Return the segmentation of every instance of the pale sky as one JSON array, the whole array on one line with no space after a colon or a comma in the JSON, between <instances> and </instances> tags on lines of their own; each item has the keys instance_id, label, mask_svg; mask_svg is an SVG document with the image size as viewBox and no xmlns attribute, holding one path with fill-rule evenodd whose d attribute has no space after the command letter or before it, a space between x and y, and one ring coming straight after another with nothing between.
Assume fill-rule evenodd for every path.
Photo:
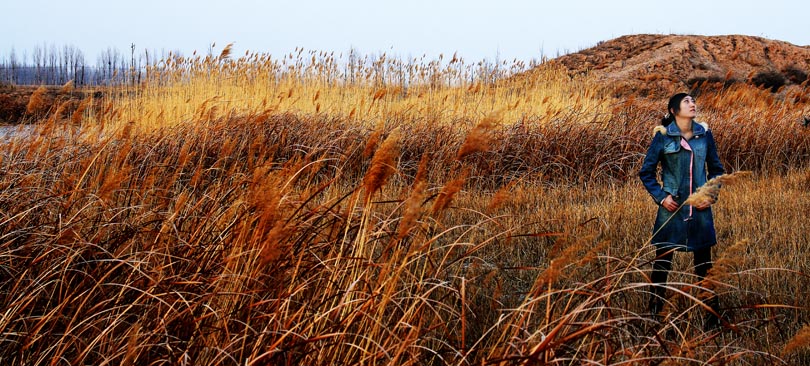
<instances>
[{"instance_id":1,"label":"pale sky","mask_svg":"<svg viewBox=\"0 0 810 366\"><path fill-rule=\"evenodd\" d=\"M365 0L340 1L314 0L263 1L253 0L149 0L127 1L103 0L50 1L40 0L6 0L0 7L0 60L7 58L12 46L18 58L38 47L71 45L83 51L87 62L93 65L103 50L112 47L127 55L133 42L137 52L178 50L189 56L194 49L203 54L214 41L214 53L219 53L226 44L234 43L234 56L241 56L247 50L280 57L301 46L307 51L325 51L346 54L352 47L362 54L377 55L381 53L405 59L424 55L434 60L440 53L448 57L455 52L467 62L498 59L528 61L578 51L623 35L644 33L717 35L742 34L780 40L803 46L810 45L810 2L803 0L784 1L780 0L663 1L645 0L600 1L594 0L561 0L550 2L519 0L415 0L394 2Z\"/></svg>"}]
</instances>

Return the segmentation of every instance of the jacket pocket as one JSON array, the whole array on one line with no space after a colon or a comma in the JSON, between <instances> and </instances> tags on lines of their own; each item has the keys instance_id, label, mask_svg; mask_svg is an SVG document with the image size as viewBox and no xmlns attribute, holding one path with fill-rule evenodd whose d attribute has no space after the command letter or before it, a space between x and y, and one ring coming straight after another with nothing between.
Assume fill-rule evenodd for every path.
<instances>
[{"instance_id":1,"label":"jacket pocket","mask_svg":"<svg viewBox=\"0 0 810 366\"><path fill-rule=\"evenodd\" d=\"M677 178L680 167L681 153L682 148L679 143L674 140L676 139L670 139L664 146L662 160L662 167L661 178L664 191L671 195L677 200L679 193L679 182Z\"/></svg>"},{"instance_id":2,"label":"jacket pocket","mask_svg":"<svg viewBox=\"0 0 810 366\"><path fill-rule=\"evenodd\" d=\"M696 137L691 144L693 152L694 152L696 160L700 161L704 161L706 157L707 147L706 143L706 139L701 136L696 136Z\"/></svg>"},{"instance_id":3,"label":"jacket pocket","mask_svg":"<svg viewBox=\"0 0 810 366\"><path fill-rule=\"evenodd\" d=\"M670 139L664 144L663 153L666 154L674 154L680 151L681 147L679 142L674 139Z\"/></svg>"}]
</instances>

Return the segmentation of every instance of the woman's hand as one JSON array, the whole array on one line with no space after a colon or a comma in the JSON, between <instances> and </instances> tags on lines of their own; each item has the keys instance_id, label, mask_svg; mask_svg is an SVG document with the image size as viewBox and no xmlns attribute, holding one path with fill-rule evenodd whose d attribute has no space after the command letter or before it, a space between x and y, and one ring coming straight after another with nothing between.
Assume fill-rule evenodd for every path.
<instances>
[{"instance_id":1,"label":"woman's hand","mask_svg":"<svg viewBox=\"0 0 810 366\"><path fill-rule=\"evenodd\" d=\"M713 201L714 200L704 200L695 205L693 207L698 210L704 210L712 205Z\"/></svg>"},{"instance_id":2,"label":"woman's hand","mask_svg":"<svg viewBox=\"0 0 810 366\"><path fill-rule=\"evenodd\" d=\"M677 210L679 206L676 202L672 197L671 195L667 195L667 197L663 200L661 204L667 211L672 212L676 211Z\"/></svg>"}]
</instances>

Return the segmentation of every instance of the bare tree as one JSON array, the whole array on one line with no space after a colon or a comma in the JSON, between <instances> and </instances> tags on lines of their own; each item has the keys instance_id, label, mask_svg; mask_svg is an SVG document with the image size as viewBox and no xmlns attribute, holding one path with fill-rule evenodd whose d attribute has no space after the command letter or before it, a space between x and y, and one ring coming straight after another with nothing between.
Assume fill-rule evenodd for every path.
<instances>
[{"instance_id":1,"label":"bare tree","mask_svg":"<svg viewBox=\"0 0 810 366\"><path fill-rule=\"evenodd\" d=\"M133 85L135 85L135 74L134 70L135 66L135 49L136 47L134 43L131 43L131 58L129 67L129 71L131 83Z\"/></svg>"},{"instance_id":2,"label":"bare tree","mask_svg":"<svg viewBox=\"0 0 810 366\"><path fill-rule=\"evenodd\" d=\"M48 63L47 71L48 77L46 83L51 84L51 85L57 83L56 75L59 65L59 54L56 48L55 44L51 44L51 45L46 54L46 58Z\"/></svg>"},{"instance_id":3,"label":"bare tree","mask_svg":"<svg viewBox=\"0 0 810 366\"><path fill-rule=\"evenodd\" d=\"M43 84L43 78L42 71L44 67L44 57L43 50L39 46L35 46L33 51L32 58L34 64L35 70L35 76L34 80L36 84Z\"/></svg>"},{"instance_id":4,"label":"bare tree","mask_svg":"<svg viewBox=\"0 0 810 366\"><path fill-rule=\"evenodd\" d=\"M8 62L7 64L4 63L5 76L4 79L9 84L13 85L17 84L18 62L16 54L14 47L12 47L9 53Z\"/></svg>"},{"instance_id":5,"label":"bare tree","mask_svg":"<svg viewBox=\"0 0 810 366\"><path fill-rule=\"evenodd\" d=\"M21 57L13 47L8 55L0 53L0 81L20 85L45 84L63 84L71 80L78 85L109 85L125 83L139 85L143 78L149 78L158 61L174 57L182 57L180 51L172 51L167 54L167 50L161 50L160 57L156 57L159 52L146 50L141 53L136 52L135 44L131 44L131 53L130 58L125 57L119 50L109 47L98 55L95 64L88 64L85 54L73 45L56 46L43 43L34 47L29 61L28 51L24 50Z\"/></svg>"},{"instance_id":6,"label":"bare tree","mask_svg":"<svg viewBox=\"0 0 810 366\"><path fill-rule=\"evenodd\" d=\"M10 83L9 79L10 79L9 73L10 67L4 60L0 59L0 85L7 83Z\"/></svg>"},{"instance_id":7,"label":"bare tree","mask_svg":"<svg viewBox=\"0 0 810 366\"><path fill-rule=\"evenodd\" d=\"M72 52L71 53L71 64L72 74L71 78L79 85L83 85L84 83L83 74L81 80L79 77L79 71L80 67L83 71L84 65L84 56L82 52L74 47L71 47Z\"/></svg>"},{"instance_id":8,"label":"bare tree","mask_svg":"<svg viewBox=\"0 0 810 366\"><path fill-rule=\"evenodd\" d=\"M122 75L118 74L123 68L124 61L118 50L108 47L99 57L97 66L101 71L101 75L97 76L96 84L104 83L111 84L120 81Z\"/></svg>"},{"instance_id":9,"label":"bare tree","mask_svg":"<svg viewBox=\"0 0 810 366\"><path fill-rule=\"evenodd\" d=\"M22 68L21 76L25 81L25 83L30 84L32 79L31 72L32 72L31 68L28 64L28 52L24 49L23 54L21 60L21 70Z\"/></svg>"}]
</instances>

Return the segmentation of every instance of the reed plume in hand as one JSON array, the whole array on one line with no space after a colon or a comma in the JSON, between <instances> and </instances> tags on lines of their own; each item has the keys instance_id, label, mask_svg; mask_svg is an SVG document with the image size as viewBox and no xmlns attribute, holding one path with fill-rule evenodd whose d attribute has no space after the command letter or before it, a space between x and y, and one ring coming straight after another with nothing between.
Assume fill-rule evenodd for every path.
<instances>
[{"instance_id":1,"label":"reed plume in hand","mask_svg":"<svg viewBox=\"0 0 810 366\"><path fill-rule=\"evenodd\" d=\"M711 204L715 203L718 197L720 189L723 184L734 184L740 177L748 176L752 174L750 171L740 171L734 173L721 175L711 179L708 181L695 192L690 195L684 203L684 205L700 206L702 204L707 203Z\"/></svg>"}]
</instances>

